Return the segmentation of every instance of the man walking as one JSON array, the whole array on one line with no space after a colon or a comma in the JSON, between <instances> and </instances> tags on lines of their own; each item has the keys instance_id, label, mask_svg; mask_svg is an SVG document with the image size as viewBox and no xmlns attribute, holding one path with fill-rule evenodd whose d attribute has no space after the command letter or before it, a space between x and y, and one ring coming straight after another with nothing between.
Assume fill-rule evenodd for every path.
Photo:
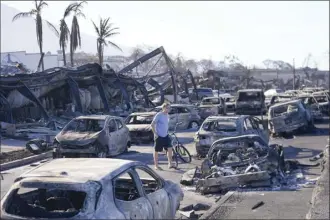
<instances>
[{"instance_id":1,"label":"man walking","mask_svg":"<svg viewBox=\"0 0 330 220\"><path fill-rule=\"evenodd\" d=\"M168 134L168 130L169 118L168 114L170 110L170 104L165 102L162 106L162 111L156 114L151 124L151 127L154 134L154 140L155 144L154 148L154 161L155 169L159 170L163 170L158 165L158 153L163 151L163 149L167 150L168 164L168 168L173 168L172 161L172 146L171 139Z\"/></svg>"}]
</instances>

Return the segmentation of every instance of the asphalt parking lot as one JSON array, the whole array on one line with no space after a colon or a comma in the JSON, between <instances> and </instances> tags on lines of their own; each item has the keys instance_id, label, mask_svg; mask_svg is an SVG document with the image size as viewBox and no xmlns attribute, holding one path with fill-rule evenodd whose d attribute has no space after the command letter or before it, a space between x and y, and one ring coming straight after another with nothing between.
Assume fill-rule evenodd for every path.
<instances>
[{"instance_id":1,"label":"asphalt parking lot","mask_svg":"<svg viewBox=\"0 0 330 220\"><path fill-rule=\"evenodd\" d=\"M313 132L305 134L297 135L287 138L277 138L271 139L271 142L284 144L285 152L285 157L288 159L296 159L301 162L304 163L308 162L308 159L320 153L324 148L327 143L327 139L329 136L329 119L319 124L316 124L316 128ZM188 164L180 164L177 170L167 168L167 159L164 154L159 157L160 166L163 168L163 171L157 171L163 178L171 180L179 184L182 174L186 171L200 165L202 161L193 158L192 162ZM118 158L140 161L146 163L153 169L153 158L152 154L153 150L152 144L147 145L135 145L131 147L128 153L118 156ZM215 204L216 201L221 195L214 195L204 196L196 193L189 187L182 186L185 195L181 205L182 206L193 204L201 202L211 205ZM24 172L32 168L29 164L28 166L21 167L5 171L2 173L5 180L1 180L1 199L8 190L15 178ZM196 154L195 148L193 142L193 137L196 131L197 130L187 130L189 131L178 132L177 134L180 140L191 153L192 155ZM307 178L316 178L320 173L320 168L314 167L304 171ZM311 196L312 190L308 189L298 192L301 193L303 199L309 200ZM297 216L304 216L308 211L303 209L298 209L298 212L307 212L305 213L297 213ZM274 214L270 217L277 217ZM275 194L281 192L274 192ZM287 207L281 207L284 209ZM290 212L288 208L287 212Z\"/></svg>"}]
</instances>

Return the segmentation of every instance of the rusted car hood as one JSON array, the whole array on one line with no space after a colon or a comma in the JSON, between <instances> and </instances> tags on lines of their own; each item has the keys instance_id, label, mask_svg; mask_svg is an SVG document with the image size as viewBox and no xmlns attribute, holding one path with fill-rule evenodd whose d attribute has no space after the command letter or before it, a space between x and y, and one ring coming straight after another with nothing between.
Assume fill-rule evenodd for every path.
<instances>
[{"instance_id":1,"label":"rusted car hood","mask_svg":"<svg viewBox=\"0 0 330 220\"><path fill-rule=\"evenodd\" d=\"M151 131L151 125L145 124L127 124L126 126L128 127L129 131Z\"/></svg>"},{"instance_id":2,"label":"rusted car hood","mask_svg":"<svg viewBox=\"0 0 330 220\"><path fill-rule=\"evenodd\" d=\"M71 145L83 146L86 145L93 143L96 139L102 135L104 133L101 131L99 132L60 132L55 138L60 144Z\"/></svg>"}]
</instances>

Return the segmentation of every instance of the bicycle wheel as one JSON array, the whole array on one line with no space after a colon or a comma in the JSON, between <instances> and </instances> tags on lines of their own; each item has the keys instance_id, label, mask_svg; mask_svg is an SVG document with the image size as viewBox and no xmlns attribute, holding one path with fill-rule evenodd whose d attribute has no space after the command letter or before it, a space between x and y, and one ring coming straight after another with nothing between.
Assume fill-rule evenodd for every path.
<instances>
[{"instance_id":1,"label":"bicycle wheel","mask_svg":"<svg viewBox=\"0 0 330 220\"><path fill-rule=\"evenodd\" d=\"M186 163L190 163L192 159L190 154L188 150L181 144L179 144L175 146L175 150L182 161Z\"/></svg>"}]
</instances>

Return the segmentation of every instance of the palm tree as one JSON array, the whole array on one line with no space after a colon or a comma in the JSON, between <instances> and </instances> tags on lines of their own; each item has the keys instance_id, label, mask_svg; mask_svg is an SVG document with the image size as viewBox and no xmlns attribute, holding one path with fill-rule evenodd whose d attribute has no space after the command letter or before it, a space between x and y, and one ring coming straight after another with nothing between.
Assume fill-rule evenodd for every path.
<instances>
[{"instance_id":1,"label":"palm tree","mask_svg":"<svg viewBox=\"0 0 330 220\"><path fill-rule=\"evenodd\" d=\"M43 36L42 21L41 12L44 6L48 6L48 5L45 1L41 0L37 1L38 0L35 0L35 8L28 12L22 12L15 15L12 20L13 22L20 18L28 17L32 17L35 19L36 25L36 29L37 39L41 57L42 57L43 51ZM51 27L55 29L55 28L50 22L46 21L47 24ZM44 72L44 63L42 58L42 69Z\"/></svg>"},{"instance_id":2,"label":"palm tree","mask_svg":"<svg viewBox=\"0 0 330 220\"><path fill-rule=\"evenodd\" d=\"M75 52L79 45L80 48L81 46L81 42L80 29L78 21L78 17L80 16L85 18L85 16L82 12L81 10L83 7L83 3L88 3L85 1L83 1L79 3L73 3L73 8L71 9L74 13L74 14L71 27L70 40L70 50L71 66L74 66L73 59L74 52Z\"/></svg>"},{"instance_id":3,"label":"palm tree","mask_svg":"<svg viewBox=\"0 0 330 220\"><path fill-rule=\"evenodd\" d=\"M107 41L106 38L119 34L119 32L115 32L113 31L120 29L118 28L112 28L113 23L109 23L110 18L104 19L100 18L100 23L98 28L95 23L92 21L93 24L98 36L97 41L97 50L99 59L99 63L102 67L103 63L103 60L104 46L108 46L108 44L122 51L120 47L111 41Z\"/></svg>"},{"instance_id":4,"label":"palm tree","mask_svg":"<svg viewBox=\"0 0 330 220\"><path fill-rule=\"evenodd\" d=\"M77 6L77 3L71 3L66 9L64 13L63 17L60 21L60 25L59 42L60 48L62 49L64 66L66 66L66 59L65 50L67 46L67 42L69 41L70 33L69 27L67 25L65 18L69 16L71 12L73 12L75 7Z\"/></svg>"}]
</instances>

